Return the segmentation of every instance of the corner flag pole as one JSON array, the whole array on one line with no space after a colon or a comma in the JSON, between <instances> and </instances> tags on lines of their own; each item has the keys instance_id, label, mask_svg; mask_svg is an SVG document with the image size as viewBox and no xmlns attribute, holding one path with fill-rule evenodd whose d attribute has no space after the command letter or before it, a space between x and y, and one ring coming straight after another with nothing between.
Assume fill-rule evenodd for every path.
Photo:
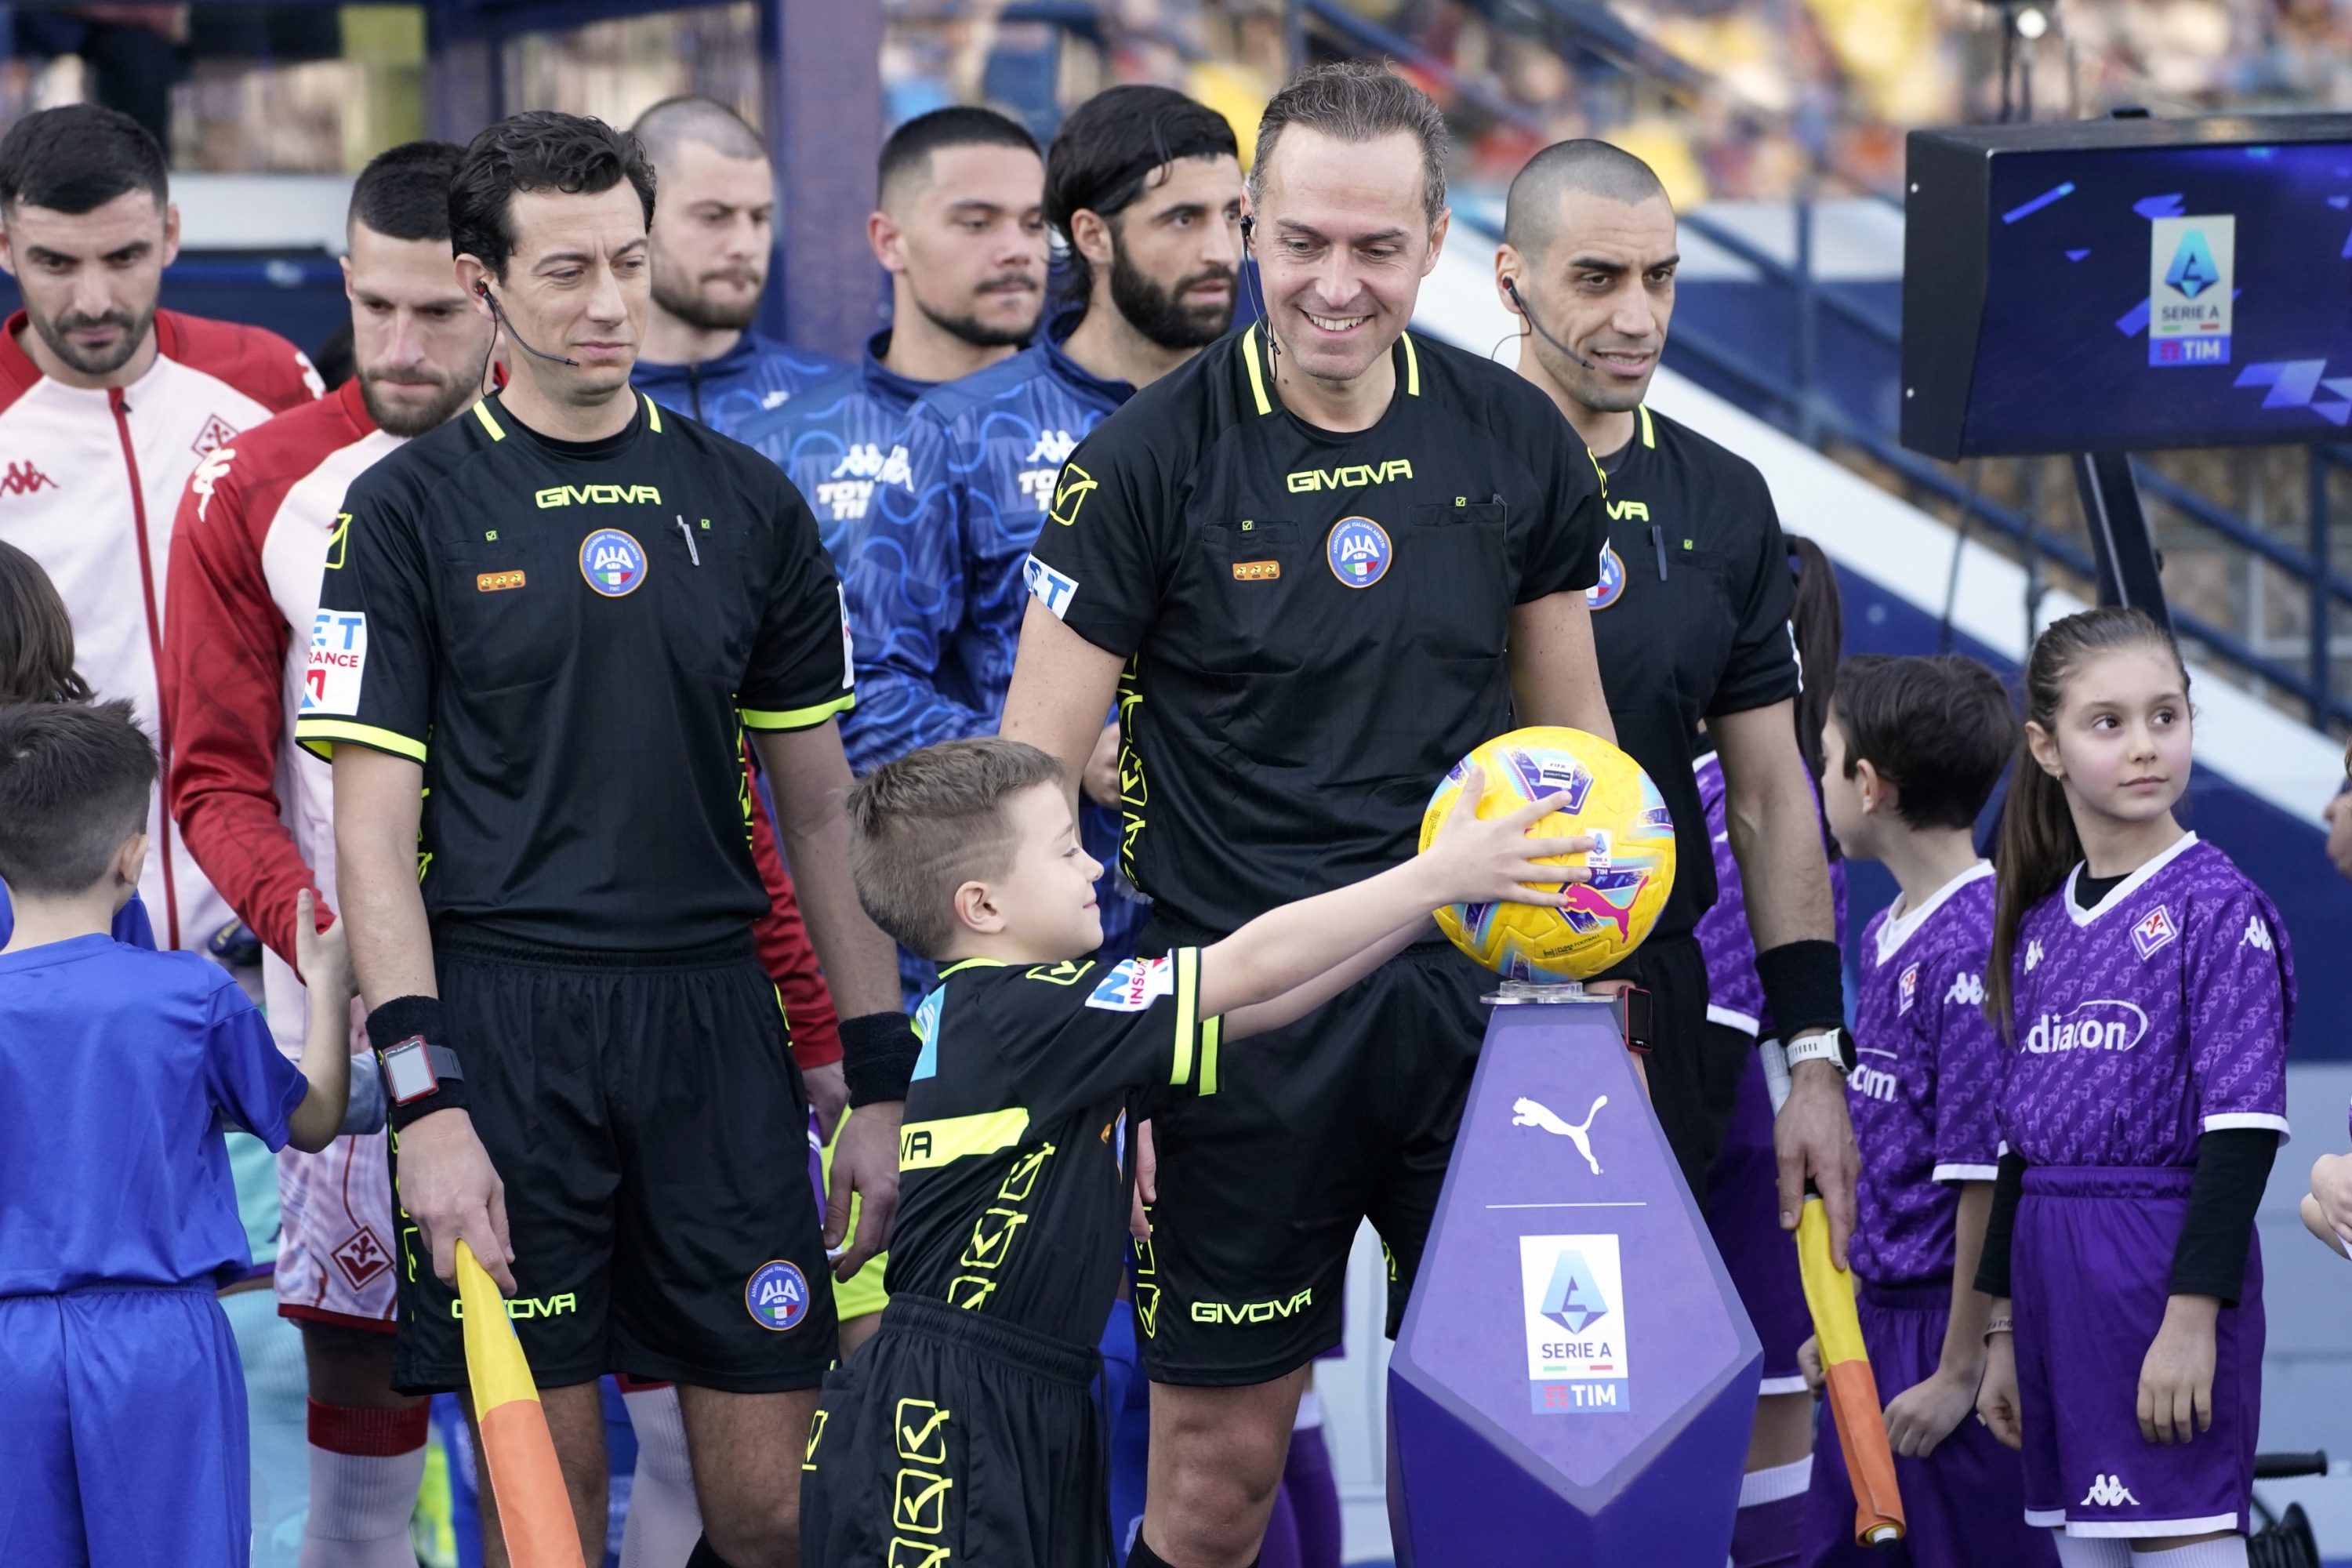
<instances>
[{"instance_id":1,"label":"corner flag pole","mask_svg":"<svg viewBox=\"0 0 2352 1568\"><path fill-rule=\"evenodd\" d=\"M456 1244L456 1267L463 1315L463 1337L475 1413L499 1521L513 1568L585 1568L569 1497L534 1381L498 1289L463 1239Z\"/></svg>"}]
</instances>

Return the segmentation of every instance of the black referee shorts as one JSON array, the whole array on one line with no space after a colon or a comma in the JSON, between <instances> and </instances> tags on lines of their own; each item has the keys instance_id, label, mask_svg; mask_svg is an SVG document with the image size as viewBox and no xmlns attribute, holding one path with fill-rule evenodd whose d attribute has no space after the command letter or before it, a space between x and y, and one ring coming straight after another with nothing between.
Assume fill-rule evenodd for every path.
<instances>
[{"instance_id":1,"label":"black referee shorts","mask_svg":"<svg viewBox=\"0 0 2352 1568\"><path fill-rule=\"evenodd\" d=\"M1282 1376L1340 1342L1343 1331L1342 1280L1359 1223L1369 1216L1385 1241L1390 1268L1388 1331L1399 1327L1440 1192L1490 1010L1478 999L1496 985L1496 977L1442 942L1412 947L1307 1017L1224 1053L1219 1093L1151 1107L1158 1183L1150 1240L1138 1244L1135 1305L1147 1367L1154 1382L1195 1386L1252 1385ZM1145 929L1140 950L1147 955L1208 938L1159 918Z\"/></svg>"},{"instance_id":2,"label":"black referee shorts","mask_svg":"<svg viewBox=\"0 0 2352 1568\"><path fill-rule=\"evenodd\" d=\"M679 953L616 955L530 947L440 931L435 955L446 1025L464 1064L471 1121L503 1183L519 1289L508 1310L541 1385L584 1384L610 1371L730 1392L764 1393L815 1387L835 1354L835 1311L806 1153L807 1103L773 984L756 961L751 939ZM404 1211L393 1384L414 1394L464 1388L467 1380L456 1295L434 1274L430 1250Z\"/></svg>"},{"instance_id":3,"label":"black referee shorts","mask_svg":"<svg viewBox=\"0 0 2352 1568\"><path fill-rule=\"evenodd\" d=\"M1711 1171L1727 1136L1740 1079L1756 1042L1740 1036L1736 1046L1726 1037L1736 1033L1709 1026L1706 1016L1709 994L1704 952L1695 936L1685 934L1646 942L1627 962L1608 972L1603 978L1628 980L1650 992L1652 999L1652 1049L1644 1064L1653 1108L1691 1192L1704 1201Z\"/></svg>"},{"instance_id":4,"label":"black referee shorts","mask_svg":"<svg viewBox=\"0 0 2352 1568\"><path fill-rule=\"evenodd\" d=\"M1099 1372L1098 1352L922 1296L894 1294L875 1336L828 1377L807 1445L801 1490L802 1552L806 1568L942 1568L1000 1564L1035 1568L1105 1568L1110 1562L1106 1437L1089 1385Z\"/></svg>"}]
</instances>

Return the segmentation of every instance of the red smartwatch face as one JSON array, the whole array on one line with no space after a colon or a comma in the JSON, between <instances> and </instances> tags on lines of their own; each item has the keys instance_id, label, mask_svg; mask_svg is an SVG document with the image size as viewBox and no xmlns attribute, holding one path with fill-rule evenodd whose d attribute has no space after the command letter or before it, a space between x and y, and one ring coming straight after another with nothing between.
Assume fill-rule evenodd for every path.
<instances>
[{"instance_id":1,"label":"red smartwatch face","mask_svg":"<svg viewBox=\"0 0 2352 1568\"><path fill-rule=\"evenodd\" d=\"M409 1037L381 1053L389 1096L394 1104L404 1105L435 1093L440 1086L423 1037Z\"/></svg>"}]
</instances>

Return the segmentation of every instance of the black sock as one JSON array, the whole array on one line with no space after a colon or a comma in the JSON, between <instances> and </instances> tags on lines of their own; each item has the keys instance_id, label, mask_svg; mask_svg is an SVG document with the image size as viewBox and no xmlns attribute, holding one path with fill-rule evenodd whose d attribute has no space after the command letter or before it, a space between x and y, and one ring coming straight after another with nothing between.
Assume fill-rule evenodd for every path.
<instances>
[{"instance_id":1,"label":"black sock","mask_svg":"<svg viewBox=\"0 0 2352 1568\"><path fill-rule=\"evenodd\" d=\"M706 1534L698 1540L686 1564L686 1568L730 1568L725 1560L710 1546Z\"/></svg>"}]
</instances>

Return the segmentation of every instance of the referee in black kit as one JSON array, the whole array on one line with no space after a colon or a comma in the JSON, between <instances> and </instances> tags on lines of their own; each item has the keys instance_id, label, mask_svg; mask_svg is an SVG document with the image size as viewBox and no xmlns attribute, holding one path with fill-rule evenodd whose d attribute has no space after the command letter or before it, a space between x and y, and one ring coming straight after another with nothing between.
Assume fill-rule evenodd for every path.
<instances>
[{"instance_id":1,"label":"referee in black kit","mask_svg":"<svg viewBox=\"0 0 2352 1568\"><path fill-rule=\"evenodd\" d=\"M898 1007L893 948L857 907L837 795L851 783L834 720L853 700L841 596L806 505L772 464L629 388L646 310L654 175L635 139L591 120L536 111L491 126L467 149L449 197L457 280L511 344L512 384L381 462L353 485L328 560L298 739L333 758L342 889L369 1024L392 1091L402 1251L394 1384L410 1393L467 1386L452 1279L454 1243L465 1239L500 1284L540 1383L589 1562L603 1555L605 1471L596 1378L609 1371L677 1382L707 1535L693 1562L762 1568L796 1563L799 1459L835 1333L824 1239L807 1171L806 1104L774 988L755 958L750 927L768 905L750 849L742 730L761 747L805 915L841 1010L853 1119L835 1164L836 1226L853 1184L865 1199L851 1268L882 1246L896 1198L896 1131L915 1043Z\"/></svg>"},{"instance_id":2,"label":"referee in black kit","mask_svg":"<svg viewBox=\"0 0 2352 1568\"><path fill-rule=\"evenodd\" d=\"M1460 755L1517 724L1564 724L1610 735L1585 605L1604 536L1599 484L1585 448L1539 394L1506 370L1403 331L1445 234L1444 121L1428 98L1377 65L1312 68L1273 100L1258 133L1249 236L1261 266L1268 321L1211 345L1109 417L1066 464L1029 569L1032 592L1002 731L1040 746L1078 778L1116 690L1123 721L1124 868L1158 904L1145 951L1213 941L1269 908L1341 885L1411 857L1429 792ZM1493 977L1444 942L1431 936L1314 1015L1230 1057L1215 1100L1150 1106L1158 1158L1151 1239L1139 1247L1136 1307L1154 1388L1148 1512L1130 1564L1239 1568L1256 1553L1309 1362L1341 1338L1341 1277L1360 1219L1371 1217L1393 1258L1392 1327L1413 1279L1487 1018L1478 998Z\"/></svg>"},{"instance_id":3,"label":"referee in black kit","mask_svg":"<svg viewBox=\"0 0 2352 1568\"><path fill-rule=\"evenodd\" d=\"M1726 784L1727 828L1745 886L1759 977L1791 1064L1792 1092L1775 1126L1783 1223L1792 1227L1808 1173L1821 1185L1840 1266L1853 1222L1856 1158L1843 1085L1853 1048L1843 1030L1843 981L1819 811L1796 737L1793 709L1801 680L1789 620L1795 584L1788 550L1766 482L1751 463L1643 404L1666 336L1677 264L1675 216L1661 182L1643 161L1603 142L1580 139L1539 152L1513 181L1496 268L1497 294L1524 321L1518 372L1549 395L1606 474L1609 544L1590 601L1601 668L1620 743L1657 783L1677 826L1677 881L1656 927L1623 973L1654 994L1654 1048L1647 1066L1654 1104L1694 1193L1701 1195L1726 1134L1747 1053L1710 1048L1706 967L1692 928L1716 898L1713 859L1691 763L1691 742L1702 719L1715 739Z\"/></svg>"}]
</instances>

